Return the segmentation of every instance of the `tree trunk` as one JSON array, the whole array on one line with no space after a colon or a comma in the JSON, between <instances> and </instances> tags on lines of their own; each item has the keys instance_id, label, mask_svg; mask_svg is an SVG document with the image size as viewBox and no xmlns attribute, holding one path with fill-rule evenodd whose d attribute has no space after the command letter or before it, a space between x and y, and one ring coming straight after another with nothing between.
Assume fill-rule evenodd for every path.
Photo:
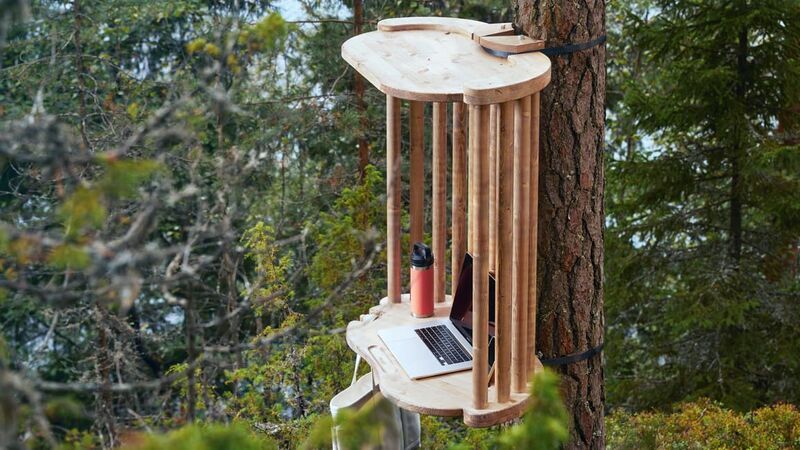
<instances>
[{"instance_id":1,"label":"tree trunk","mask_svg":"<svg viewBox=\"0 0 800 450\"><path fill-rule=\"evenodd\" d=\"M734 153L731 158L730 216L729 233L730 248L729 253L731 261L735 270L739 270L742 250L743 229L742 228L743 208L741 178L741 160L746 152L745 132L741 128L737 133L735 138ZM746 103L747 80L748 34L746 27L740 31L739 35L737 53L737 72L738 78L736 88L736 97L743 107Z\"/></svg>"},{"instance_id":2,"label":"tree trunk","mask_svg":"<svg viewBox=\"0 0 800 450\"><path fill-rule=\"evenodd\" d=\"M603 269L604 171L603 167L605 76L605 50L602 44L584 50L552 57L552 82L541 94L539 203L537 352L548 358L583 352L602 344L604 331L603 296ZM546 47L585 43L605 35L605 6L603 2L580 2L572 0L514 0L517 24L526 34L546 41ZM602 357L598 355L586 360L558 367L563 383L563 396L572 419L570 449L604 448L604 386Z\"/></svg>"}]
</instances>

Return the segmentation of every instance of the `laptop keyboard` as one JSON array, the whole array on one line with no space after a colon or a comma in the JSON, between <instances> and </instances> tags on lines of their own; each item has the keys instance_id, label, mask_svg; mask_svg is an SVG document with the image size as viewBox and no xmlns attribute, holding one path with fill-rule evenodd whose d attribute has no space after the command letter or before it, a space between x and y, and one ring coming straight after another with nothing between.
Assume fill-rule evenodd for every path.
<instances>
[{"instance_id":1,"label":"laptop keyboard","mask_svg":"<svg viewBox=\"0 0 800 450\"><path fill-rule=\"evenodd\" d=\"M458 342L449 329L444 325L437 325L430 327L415 329L416 333L439 361L441 365L449 365L469 361L473 358L463 348Z\"/></svg>"}]
</instances>

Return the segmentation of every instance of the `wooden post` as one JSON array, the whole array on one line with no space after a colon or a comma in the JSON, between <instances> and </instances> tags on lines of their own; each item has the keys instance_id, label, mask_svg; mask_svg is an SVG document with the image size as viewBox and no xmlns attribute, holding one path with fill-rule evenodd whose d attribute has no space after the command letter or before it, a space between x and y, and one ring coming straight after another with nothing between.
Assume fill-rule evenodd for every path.
<instances>
[{"instance_id":1,"label":"wooden post","mask_svg":"<svg viewBox=\"0 0 800 450\"><path fill-rule=\"evenodd\" d=\"M446 203L447 189L447 103L435 102L433 106L432 118L433 124L432 142L433 188L432 246L434 257L434 302L445 302L446 262L446 246L447 240L446 231L447 219L446 215L447 207Z\"/></svg>"},{"instance_id":2,"label":"wooden post","mask_svg":"<svg viewBox=\"0 0 800 450\"><path fill-rule=\"evenodd\" d=\"M470 183L470 198L469 211L474 243L473 253L473 406L477 409L485 409L488 403L488 369L487 365L488 347L488 274L489 270L488 249L489 235L488 231L489 175L489 107L480 105L471 105L470 110L470 161L472 168Z\"/></svg>"},{"instance_id":3,"label":"wooden post","mask_svg":"<svg viewBox=\"0 0 800 450\"><path fill-rule=\"evenodd\" d=\"M540 98L538 92L530 97L530 108L531 114L530 127L530 153L529 176L530 180L529 189L529 219L530 223L528 266L528 333L526 354L531 355L535 354L537 294L537 253L538 231L538 207L539 149ZM529 373L532 373L535 359L531 356L529 363Z\"/></svg>"},{"instance_id":4,"label":"wooden post","mask_svg":"<svg viewBox=\"0 0 800 450\"><path fill-rule=\"evenodd\" d=\"M415 242L424 241L424 194L425 188L424 147L424 102L410 101L409 112L410 156L410 174L409 179L410 201L410 233L409 252Z\"/></svg>"},{"instance_id":5,"label":"wooden post","mask_svg":"<svg viewBox=\"0 0 800 450\"><path fill-rule=\"evenodd\" d=\"M530 209L529 204L530 186L529 182L530 168L530 98L526 97L515 102L514 166L513 179L514 187L513 266L514 278L513 285L516 347L512 349L514 359L512 384L515 392L526 392L529 375L529 361L534 361L528 350L530 324L529 311L529 291L528 287L529 273L529 219Z\"/></svg>"},{"instance_id":6,"label":"wooden post","mask_svg":"<svg viewBox=\"0 0 800 450\"><path fill-rule=\"evenodd\" d=\"M455 295L462 262L467 249L466 240L466 203L467 167L466 124L467 110L462 102L455 102L453 106L452 131L452 158L453 162L452 177L452 233L451 256L451 295Z\"/></svg>"},{"instance_id":7,"label":"wooden post","mask_svg":"<svg viewBox=\"0 0 800 450\"><path fill-rule=\"evenodd\" d=\"M400 243L401 211L401 136L400 99L387 95L386 113L387 117L387 150L386 154L387 176L387 271L388 297L391 302L400 303L401 299L401 247Z\"/></svg>"},{"instance_id":8,"label":"wooden post","mask_svg":"<svg viewBox=\"0 0 800 450\"><path fill-rule=\"evenodd\" d=\"M496 104L489 105L489 167L489 205L488 209L489 213L489 271L495 271L497 259L497 227L498 221L497 217L498 197L498 182L497 178L498 170L498 147L500 144L500 105Z\"/></svg>"},{"instance_id":9,"label":"wooden post","mask_svg":"<svg viewBox=\"0 0 800 450\"><path fill-rule=\"evenodd\" d=\"M512 209L514 197L514 178L510 176L500 176L497 181L498 199L497 236L496 273L496 324L495 328L496 346L496 379L497 401L502 403L510 400L512 344L513 337L512 316L513 282L516 252L512 238ZM514 133L515 126L514 117L514 102L504 102L500 109L499 119L500 123L497 174L508 174L515 170Z\"/></svg>"}]
</instances>

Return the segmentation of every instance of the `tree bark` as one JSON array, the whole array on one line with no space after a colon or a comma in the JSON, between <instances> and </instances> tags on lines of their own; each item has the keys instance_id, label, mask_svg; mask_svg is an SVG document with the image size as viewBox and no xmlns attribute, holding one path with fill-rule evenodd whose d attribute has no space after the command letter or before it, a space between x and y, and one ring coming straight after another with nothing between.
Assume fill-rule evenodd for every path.
<instances>
[{"instance_id":1,"label":"tree bark","mask_svg":"<svg viewBox=\"0 0 800 450\"><path fill-rule=\"evenodd\" d=\"M605 50L603 44L584 50L552 57L552 82L541 95L538 263L538 293L537 352L548 358L583 352L602 344L604 331L603 296L603 271L604 171L603 167L605 78ZM546 0L514 0L516 23L526 34L546 41L546 47L584 43L605 35L605 6L602 1ZM604 448L604 385L602 357L598 355L587 360L557 368L562 378L563 397L572 419L569 449Z\"/></svg>"},{"instance_id":2,"label":"tree bark","mask_svg":"<svg viewBox=\"0 0 800 450\"><path fill-rule=\"evenodd\" d=\"M743 205L741 179L741 158L746 154L746 144L743 130L738 130L735 139L734 153L730 160L731 170L729 238L730 244L729 254L734 270L739 270L742 250L743 228L742 230ZM746 103L747 80L748 34L747 28L740 30L737 51L737 72L738 78L736 88L736 97L743 107Z\"/></svg>"}]
</instances>

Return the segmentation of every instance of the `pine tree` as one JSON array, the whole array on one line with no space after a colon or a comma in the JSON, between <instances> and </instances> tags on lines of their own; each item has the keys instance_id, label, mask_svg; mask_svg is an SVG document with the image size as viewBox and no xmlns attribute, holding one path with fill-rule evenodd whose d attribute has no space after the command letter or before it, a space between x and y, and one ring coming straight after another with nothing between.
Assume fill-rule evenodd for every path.
<instances>
[{"instance_id":1,"label":"pine tree","mask_svg":"<svg viewBox=\"0 0 800 450\"><path fill-rule=\"evenodd\" d=\"M603 45L594 45L582 50L552 57L552 82L541 93L540 155L539 160L538 312L536 334L537 351L547 358L585 352L600 345L604 340L603 281L604 239L603 234L604 211L603 206L605 176L603 167L605 83L605 49ZM548 48L591 42L605 35L605 2L586 3L568 0L515 0L517 22L528 35L545 40ZM566 448L604 448L604 377L602 356L596 355L588 359L559 367L563 385L564 399L571 418L570 441Z\"/></svg>"},{"instance_id":2,"label":"pine tree","mask_svg":"<svg viewBox=\"0 0 800 450\"><path fill-rule=\"evenodd\" d=\"M713 397L731 406L745 408L776 400L800 401L800 362L796 357L800 336L796 329L800 293L795 249L800 235L800 148L791 145L791 134L797 130L797 118L787 114L800 100L800 5L793 0L737 1L619 1L618 25L629 40L615 42L615 62L624 68L612 82L621 95L611 100L612 121L609 184L608 292L610 344L616 349L609 357L611 403L645 408L700 396Z\"/></svg>"}]
</instances>

